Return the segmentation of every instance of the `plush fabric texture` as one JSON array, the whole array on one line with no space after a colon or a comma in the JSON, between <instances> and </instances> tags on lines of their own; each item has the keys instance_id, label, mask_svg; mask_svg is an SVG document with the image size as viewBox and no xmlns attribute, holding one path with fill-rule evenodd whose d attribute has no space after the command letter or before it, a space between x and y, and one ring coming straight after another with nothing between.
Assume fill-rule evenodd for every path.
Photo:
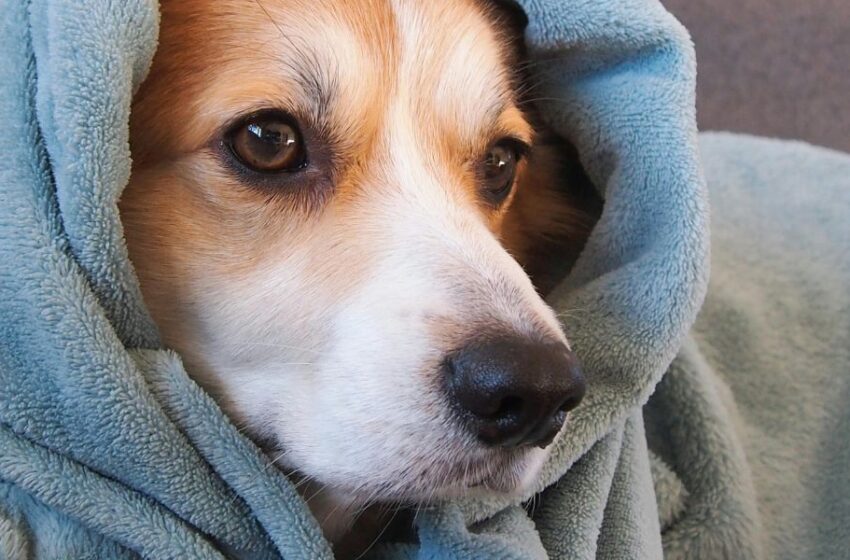
<instances>
[{"instance_id":1,"label":"plush fabric texture","mask_svg":"<svg viewBox=\"0 0 850 560\"><path fill-rule=\"evenodd\" d=\"M644 410L650 446L688 491L683 509L663 534L666 558L709 558L830 559L846 557L850 548L850 373L850 155L799 143L715 133L702 136L701 147L712 207L712 276L707 298L688 341Z\"/></svg>"},{"instance_id":2,"label":"plush fabric texture","mask_svg":"<svg viewBox=\"0 0 850 560\"><path fill-rule=\"evenodd\" d=\"M694 56L686 32L657 3L649 0L526 0L527 35L545 115L552 126L575 143L593 180L607 199L603 216L569 279L550 298L589 376L588 396L574 414L543 472L531 506L497 497L434 506L416 517L417 543L380 543L369 555L395 559L659 558L663 555L712 558L773 553L795 557L803 549L834 553L847 544L847 496L837 489L849 454L832 436L846 427L847 369L847 294L831 294L843 278L828 267L847 262L847 246L831 246L847 194L836 177L848 177L847 158L809 148L731 138L707 140L705 155L733 213L718 225L745 229L747 245L721 231L719 265L729 265L692 338L683 344L706 292L708 264L708 204L700 167L694 110ZM0 558L332 558L331 548L292 485L187 376L178 356L161 347L126 254L116 203L129 175L128 114L133 91L143 79L157 43L156 1L11 0L0 3L0 116L0 369ZM811 230L798 240L796 220L812 220ZM643 406L672 362L673 366L644 414ZM754 213L770 234L745 228ZM760 277L747 271L746 263L768 266ZM783 393L784 381L812 397ZM787 214L792 198L803 210ZM770 284L769 297L753 290ZM813 267L829 278L817 283ZM768 252L756 243L777 242Z\"/></svg>"}]
</instances>

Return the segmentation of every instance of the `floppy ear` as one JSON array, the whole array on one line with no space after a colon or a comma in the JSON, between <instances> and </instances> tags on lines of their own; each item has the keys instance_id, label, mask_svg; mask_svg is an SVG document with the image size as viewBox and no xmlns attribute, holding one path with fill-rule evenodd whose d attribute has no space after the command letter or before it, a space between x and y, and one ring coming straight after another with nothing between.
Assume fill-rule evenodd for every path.
<instances>
[{"instance_id":1,"label":"floppy ear","mask_svg":"<svg viewBox=\"0 0 850 560\"><path fill-rule=\"evenodd\" d=\"M537 137L529 155L526 167L518 178L516 195L504 218L501 240L502 244L522 266L541 295L546 295L565 277L583 249L586 241L601 212L602 202L586 175L571 144L537 125Z\"/></svg>"},{"instance_id":2,"label":"floppy ear","mask_svg":"<svg viewBox=\"0 0 850 560\"><path fill-rule=\"evenodd\" d=\"M601 212L602 202L582 168L576 151L569 141L553 133L544 123L533 103L535 89L527 63L527 51L524 34L529 21L524 11L515 0L487 0L496 23L511 43L515 55L513 76L520 106L535 130L535 140L525 170L518 179L517 193L505 216L501 238L503 246L515 257L529 275L540 293L545 295L565 276L583 248L586 240Z\"/></svg>"}]
</instances>

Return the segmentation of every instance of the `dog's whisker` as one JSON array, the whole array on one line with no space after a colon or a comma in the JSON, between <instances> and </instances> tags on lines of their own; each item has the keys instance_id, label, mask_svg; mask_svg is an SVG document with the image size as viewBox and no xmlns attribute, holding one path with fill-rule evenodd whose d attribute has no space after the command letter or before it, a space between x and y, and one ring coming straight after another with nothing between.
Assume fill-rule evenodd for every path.
<instances>
[{"instance_id":1,"label":"dog's whisker","mask_svg":"<svg viewBox=\"0 0 850 560\"><path fill-rule=\"evenodd\" d=\"M303 475L303 478L295 483L293 486L297 490L303 486L313 482L314 481L314 477L307 475Z\"/></svg>"},{"instance_id":2,"label":"dog's whisker","mask_svg":"<svg viewBox=\"0 0 850 560\"><path fill-rule=\"evenodd\" d=\"M235 429L241 434L243 433L250 428L251 428L250 423L246 422L242 423L231 422Z\"/></svg>"},{"instance_id":3,"label":"dog's whisker","mask_svg":"<svg viewBox=\"0 0 850 560\"><path fill-rule=\"evenodd\" d=\"M364 503L355 510L352 518L351 525L354 526L360 519L363 515L369 508L371 505L371 499L367 499Z\"/></svg>"},{"instance_id":4,"label":"dog's whisker","mask_svg":"<svg viewBox=\"0 0 850 560\"><path fill-rule=\"evenodd\" d=\"M392 515L378 534L373 540L354 560L360 560L378 543L394 520L398 512L399 511L395 510Z\"/></svg>"},{"instance_id":5,"label":"dog's whisker","mask_svg":"<svg viewBox=\"0 0 850 560\"><path fill-rule=\"evenodd\" d=\"M587 309L569 309L557 313L556 315L558 318L565 317L569 318L570 317L579 317L589 312Z\"/></svg>"},{"instance_id":6,"label":"dog's whisker","mask_svg":"<svg viewBox=\"0 0 850 560\"><path fill-rule=\"evenodd\" d=\"M338 501L334 507L326 514L321 522L321 525L326 525L329 520L333 518L333 517L342 507L345 502Z\"/></svg>"},{"instance_id":7,"label":"dog's whisker","mask_svg":"<svg viewBox=\"0 0 850 560\"><path fill-rule=\"evenodd\" d=\"M279 461L287 455L290 451L288 450L283 450L272 458L267 466L276 466L277 462ZM293 471L293 475L294 473L296 471Z\"/></svg>"},{"instance_id":8,"label":"dog's whisker","mask_svg":"<svg viewBox=\"0 0 850 560\"><path fill-rule=\"evenodd\" d=\"M318 489L308 497L304 500L307 505L314 499L319 496L322 492L326 490L327 486L326 484L322 483L320 483Z\"/></svg>"},{"instance_id":9,"label":"dog's whisker","mask_svg":"<svg viewBox=\"0 0 850 560\"><path fill-rule=\"evenodd\" d=\"M295 474L299 472L299 468L295 468L290 471L283 474L286 476L286 477L291 479Z\"/></svg>"},{"instance_id":10,"label":"dog's whisker","mask_svg":"<svg viewBox=\"0 0 850 560\"><path fill-rule=\"evenodd\" d=\"M299 352L305 352L317 355L322 353L318 350L291 345L259 342L252 341L242 342L237 341L227 343L228 347L251 347L255 346L298 351Z\"/></svg>"}]
</instances>

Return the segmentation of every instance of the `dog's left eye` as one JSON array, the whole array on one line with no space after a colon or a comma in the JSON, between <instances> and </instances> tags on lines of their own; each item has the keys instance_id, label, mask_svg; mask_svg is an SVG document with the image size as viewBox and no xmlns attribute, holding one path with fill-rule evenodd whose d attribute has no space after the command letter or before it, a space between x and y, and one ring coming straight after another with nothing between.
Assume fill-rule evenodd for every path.
<instances>
[{"instance_id":1,"label":"dog's left eye","mask_svg":"<svg viewBox=\"0 0 850 560\"><path fill-rule=\"evenodd\" d=\"M302 136L293 119L276 111L268 111L250 117L241 122L228 133L226 141L230 150L243 165L255 171L266 173L290 172L299 170L305 167L307 163L306 150Z\"/></svg>"},{"instance_id":2,"label":"dog's left eye","mask_svg":"<svg viewBox=\"0 0 850 560\"><path fill-rule=\"evenodd\" d=\"M493 144L485 155L481 165L481 174L486 196L493 204L498 204L505 200L512 190L515 181L518 163L527 149L525 143L512 139L504 139Z\"/></svg>"}]
</instances>

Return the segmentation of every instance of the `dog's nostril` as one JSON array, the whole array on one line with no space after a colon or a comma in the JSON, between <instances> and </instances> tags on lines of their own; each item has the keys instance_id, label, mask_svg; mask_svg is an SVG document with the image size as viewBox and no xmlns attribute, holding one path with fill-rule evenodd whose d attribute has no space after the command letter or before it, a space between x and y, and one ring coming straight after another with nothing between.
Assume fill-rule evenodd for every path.
<instances>
[{"instance_id":1,"label":"dog's nostril","mask_svg":"<svg viewBox=\"0 0 850 560\"><path fill-rule=\"evenodd\" d=\"M572 396L564 401L558 409L559 413L560 412L566 413L576 408L580 403L583 397L583 390L580 395Z\"/></svg>"},{"instance_id":2,"label":"dog's nostril","mask_svg":"<svg viewBox=\"0 0 850 560\"><path fill-rule=\"evenodd\" d=\"M508 396L502 400L498 409L493 416L493 419L505 418L506 417L516 415L521 413L524 406L524 402L521 398L513 396Z\"/></svg>"},{"instance_id":3,"label":"dog's nostril","mask_svg":"<svg viewBox=\"0 0 850 560\"><path fill-rule=\"evenodd\" d=\"M522 445L547 445L564 424L567 412L577 406L584 393L584 381L575 358L561 342L538 342L515 336L502 336L495 338L475 341L449 357L445 364L448 391L457 408L461 410L471 430L486 444L507 447Z\"/></svg>"}]
</instances>

